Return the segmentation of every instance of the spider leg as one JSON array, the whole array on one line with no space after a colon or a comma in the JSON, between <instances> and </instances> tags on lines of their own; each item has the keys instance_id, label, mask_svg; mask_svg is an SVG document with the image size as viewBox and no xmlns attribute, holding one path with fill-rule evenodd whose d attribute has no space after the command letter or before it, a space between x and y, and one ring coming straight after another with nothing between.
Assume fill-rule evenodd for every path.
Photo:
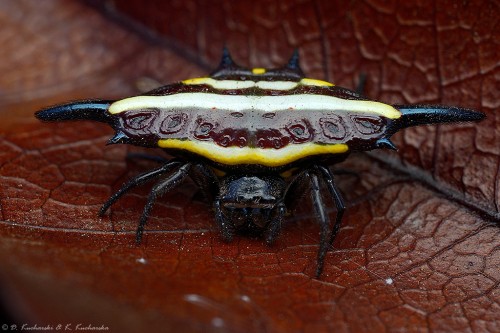
<instances>
[{"instance_id":1,"label":"spider leg","mask_svg":"<svg viewBox=\"0 0 500 333\"><path fill-rule=\"evenodd\" d=\"M139 225L136 232L136 242L141 243L143 231L151 210L157 198L172 189L185 179L188 175L189 170L191 166L191 163L186 163L180 167L166 178L157 183L152 189L148 197L147 201L140 219Z\"/></svg>"},{"instance_id":2,"label":"spider leg","mask_svg":"<svg viewBox=\"0 0 500 333\"><path fill-rule=\"evenodd\" d=\"M218 197L215 201L214 205L215 211L215 218L219 228L223 241L228 243L232 241L233 238L235 233L235 229L234 225L231 220L226 218L223 213L221 207L220 200Z\"/></svg>"},{"instance_id":3,"label":"spider leg","mask_svg":"<svg viewBox=\"0 0 500 333\"><path fill-rule=\"evenodd\" d=\"M320 223L321 228L320 239L320 247L318 253L316 275L317 279L319 277L323 269L324 264L324 260L329 247L329 227L330 223L326 209L322 199L320 188L319 177L313 172L307 172L306 176L309 178L311 186L311 194L313 205Z\"/></svg>"},{"instance_id":4,"label":"spider leg","mask_svg":"<svg viewBox=\"0 0 500 333\"><path fill-rule=\"evenodd\" d=\"M219 181L213 170L203 163L198 163L193 165L190 175L191 179L195 182L208 199L214 200L215 218L217 224L223 241L228 243L231 242L234 237L235 231L234 223L232 221L231 216L228 217L222 212L220 198L214 198L215 194L219 194Z\"/></svg>"},{"instance_id":5,"label":"spider leg","mask_svg":"<svg viewBox=\"0 0 500 333\"><path fill-rule=\"evenodd\" d=\"M268 244L272 244L280 232L283 220L286 210L285 203L281 202L277 204L277 216L274 217L269 224L269 225L265 233L265 239Z\"/></svg>"},{"instance_id":6,"label":"spider leg","mask_svg":"<svg viewBox=\"0 0 500 333\"><path fill-rule=\"evenodd\" d=\"M320 242L320 247L318 252L316 277L319 277L323 269L324 261L327 251L331 246L339 230L345 209L346 209L341 193L335 184L332 172L327 167L320 165L314 165L313 167L297 175L290 183L286 191L285 197L298 196L302 195L306 190L307 185L309 188L314 208L321 227ZM330 221L323 200L321 193L320 181L325 182L337 208L337 213L334 225L330 232Z\"/></svg>"},{"instance_id":7,"label":"spider leg","mask_svg":"<svg viewBox=\"0 0 500 333\"><path fill-rule=\"evenodd\" d=\"M219 181L218 179L210 167L203 163L192 164L194 165L190 171L190 177L195 183L202 191L206 198L213 202L214 195L219 192Z\"/></svg>"},{"instance_id":8,"label":"spider leg","mask_svg":"<svg viewBox=\"0 0 500 333\"><path fill-rule=\"evenodd\" d=\"M177 160L172 160L160 167L151 171L138 175L122 185L121 189L115 193L104 203L99 212L99 216L103 216L108 209L112 205L122 196L131 189L137 186L141 185L150 180L159 177L164 174L172 170L176 166L182 164Z\"/></svg>"},{"instance_id":9,"label":"spider leg","mask_svg":"<svg viewBox=\"0 0 500 333\"><path fill-rule=\"evenodd\" d=\"M330 247L333 243L335 238L340 228L342 220L346 207L343 199L341 193L335 183L332 172L326 167L317 164L316 168L320 171L332 197L334 200L337 210L336 219L330 236L329 243Z\"/></svg>"}]
</instances>

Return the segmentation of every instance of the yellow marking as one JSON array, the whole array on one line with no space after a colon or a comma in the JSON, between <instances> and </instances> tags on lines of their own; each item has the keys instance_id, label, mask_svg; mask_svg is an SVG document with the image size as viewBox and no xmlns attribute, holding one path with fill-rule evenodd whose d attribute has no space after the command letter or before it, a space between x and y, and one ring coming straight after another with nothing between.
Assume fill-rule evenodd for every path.
<instances>
[{"instance_id":1,"label":"yellow marking","mask_svg":"<svg viewBox=\"0 0 500 333\"><path fill-rule=\"evenodd\" d=\"M306 78L303 78L300 82L301 84L309 86L333 86L335 85L329 82L315 79Z\"/></svg>"},{"instance_id":2,"label":"yellow marking","mask_svg":"<svg viewBox=\"0 0 500 333\"><path fill-rule=\"evenodd\" d=\"M256 164L271 167L277 167L289 164L302 158L315 155L328 154L338 154L347 152L349 147L345 144L318 144L314 143L292 144L280 149L276 149L270 148L266 149L245 147L222 147L210 142L182 140L176 139L159 139L158 146L162 148L181 149L194 153L209 159L215 162L227 165Z\"/></svg>"},{"instance_id":3,"label":"yellow marking","mask_svg":"<svg viewBox=\"0 0 500 333\"><path fill-rule=\"evenodd\" d=\"M240 82L253 82L251 81L224 80L216 80L212 78L208 77L200 77L198 78L193 78L182 81L183 84L190 85L198 85L205 84L210 85L218 89L217 85L225 85L229 86L232 85L236 85ZM334 86L334 84L326 81L314 79L306 78L302 78L299 84L310 86ZM256 75L264 74L266 70L263 68L253 68L252 73ZM271 82L279 82L277 81L268 81ZM284 82L290 82L289 80Z\"/></svg>"},{"instance_id":4,"label":"yellow marking","mask_svg":"<svg viewBox=\"0 0 500 333\"><path fill-rule=\"evenodd\" d=\"M265 73L266 71L266 69L264 68L252 68L252 73L255 75L261 75Z\"/></svg>"},{"instance_id":5,"label":"yellow marking","mask_svg":"<svg viewBox=\"0 0 500 333\"><path fill-rule=\"evenodd\" d=\"M207 84L211 84L214 79L207 77L201 77L197 78L193 78L182 81L183 84L190 85L196 85Z\"/></svg>"}]
</instances>

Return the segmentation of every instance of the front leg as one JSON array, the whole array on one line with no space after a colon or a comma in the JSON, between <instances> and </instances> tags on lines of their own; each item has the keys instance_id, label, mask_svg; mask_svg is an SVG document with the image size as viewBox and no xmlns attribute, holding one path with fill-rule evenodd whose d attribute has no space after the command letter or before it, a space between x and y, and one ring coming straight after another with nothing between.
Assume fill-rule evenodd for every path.
<instances>
[{"instance_id":1,"label":"front leg","mask_svg":"<svg viewBox=\"0 0 500 333\"><path fill-rule=\"evenodd\" d=\"M325 256L329 248L329 229L330 221L324 204L322 198L318 174L317 176L314 172L307 173L307 178L309 178L311 185L311 196L314 208L321 227L319 248L317 260L316 278L319 277L323 269Z\"/></svg>"},{"instance_id":2,"label":"front leg","mask_svg":"<svg viewBox=\"0 0 500 333\"><path fill-rule=\"evenodd\" d=\"M303 195L307 188L310 190L311 198L316 215L321 228L320 240L317 261L316 277L319 277L323 269L325 256L328 250L331 246L340 228L345 209L345 205L341 194L334 181L332 173L328 168L321 165L314 165L313 167L297 175L290 183L287 189L286 194L287 198L296 195ZM324 198L321 192L321 182L325 183L337 209L337 213L335 223L330 228L330 220L328 216L326 207L323 201Z\"/></svg>"},{"instance_id":3,"label":"front leg","mask_svg":"<svg viewBox=\"0 0 500 333\"><path fill-rule=\"evenodd\" d=\"M140 243L142 239L143 230L149 216L150 212L153 207L154 203L158 197L169 191L175 187L187 177L191 165L190 163L186 163L173 172L167 177L156 184L152 189L148 197L147 202L144 209L140 219L139 225L136 232L136 242Z\"/></svg>"},{"instance_id":4,"label":"front leg","mask_svg":"<svg viewBox=\"0 0 500 333\"><path fill-rule=\"evenodd\" d=\"M225 216L223 212L221 207L220 198L216 198L214 203L215 213L215 219L218 225L221 236L224 242L228 243L232 241L234 237L235 233L235 228L233 222Z\"/></svg>"},{"instance_id":5,"label":"front leg","mask_svg":"<svg viewBox=\"0 0 500 333\"><path fill-rule=\"evenodd\" d=\"M283 202L279 202L276 206L277 211L275 215L269 223L264 235L265 239L268 244L272 244L280 232L284 216L286 212L286 208L284 203Z\"/></svg>"},{"instance_id":6,"label":"front leg","mask_svg":"<svg viewBox=\"0 0 500 333\"><path fill-rule=\"evenodd\" d=\"M211 168L204 163L195 163L190 172L190 177L201 190L203 194L208 200L213 201L215 196L219 193L220 185L219 180Z\"/></svg>"},{"instance_id":7,"label":"front leg","mask_svg":"<svg viewBox=\"0 0 500 333\"><path fill-rule=\"evenodd\" d=\"M172 159L174 160L169 161L160 167L151 171L141 174L133 178L124 184L122 186L119 191L115 193L104 203L99 212L99 216L104 216L105 212L120 198L126 193L133 188L142 185L148 181L162 176L169 172L176 167L181 166L183 163L176 159Z\"/></svg>"},{"instance_id":8,"label":"front leg","mask_svg":"<svg viewBox=\"0 0 500 333\"><path fill-rule=\"evenodd\" d=\"M346 206L340 191L336 185L334 181L333 175L329 168L324 166L318 165L316 167L321 174L323 179L326 183L329 191L335 203L337 210L336 218L335 223L332 230L329 241L329 247L333 244L334 240L340 229L341 224L342 220L346 207Z\"/></svg>"}]
</instances>

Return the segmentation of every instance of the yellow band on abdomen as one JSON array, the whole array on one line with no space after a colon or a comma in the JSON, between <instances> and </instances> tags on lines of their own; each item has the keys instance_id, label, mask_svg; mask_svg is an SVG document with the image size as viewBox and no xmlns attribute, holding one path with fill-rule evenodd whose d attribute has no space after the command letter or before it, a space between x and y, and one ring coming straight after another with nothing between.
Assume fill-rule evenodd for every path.
<instances>
[{"instance_id":1,"label":"yellow band on abdomen","mask_svg":"<svg viewBox=\"0 0 500 333\"><path fill-rule=\"evenodd\" d=\"M169 149L182 149L201 156L218 163L228 165L254 164L272 167L279 167L309 156L327 154L338 154L347 152L349 147L345 144L318 144L314 143L292 144L280 149L267 148L233 147L223 147L211 142L182 140L176 139L161 139L157 142L159 147Z\"/></svg>"}]
</instances>

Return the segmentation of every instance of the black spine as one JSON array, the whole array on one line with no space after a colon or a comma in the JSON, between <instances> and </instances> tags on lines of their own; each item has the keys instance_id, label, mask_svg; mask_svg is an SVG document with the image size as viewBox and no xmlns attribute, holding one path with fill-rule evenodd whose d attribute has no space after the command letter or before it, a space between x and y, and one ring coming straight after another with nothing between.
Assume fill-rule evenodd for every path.
<instances>
[{"instance_id":1,"label":"black spine","mask_svg":"<svg viewBox=\"0 0 500 333\"><path fill-rule=\"evenodd\" d=\"M209 76L216 79L223 79L227 76L230 76L235 74L248 72L248 70L242 67L235 63L231 56L227 47L223 47L222 56L219 65Z\"/></svg>"},{"instance_id":2,"label":"black spine","mask_svg":"<svg viewBox=\"0 0 500 333\"><path fill-rule=\"evenodd\" d=\"M112 101L98 100L86 100L82 101L77 101L45 108L35 113L35 116L39 119L45 121L56 121L79 120L91 120L111 124L115 123L113 117L108 111L109 106L114 102Z\"/></svg>"},{"instance_id":3,"label":"black spine","mask_svg":"<svg viewBox=\"0 0 500 333\"><path fill-rule=\"evenodd\" d=\"M483 113L468 109L456 107L442 106L414 105L410 106L400 105L393 106L402 113L402 117L397 121L400 127L398 128L404 128L421 125L443 123L460 122L479 121L485 118L485 114Z\"/></svg>"}]
</instances>

